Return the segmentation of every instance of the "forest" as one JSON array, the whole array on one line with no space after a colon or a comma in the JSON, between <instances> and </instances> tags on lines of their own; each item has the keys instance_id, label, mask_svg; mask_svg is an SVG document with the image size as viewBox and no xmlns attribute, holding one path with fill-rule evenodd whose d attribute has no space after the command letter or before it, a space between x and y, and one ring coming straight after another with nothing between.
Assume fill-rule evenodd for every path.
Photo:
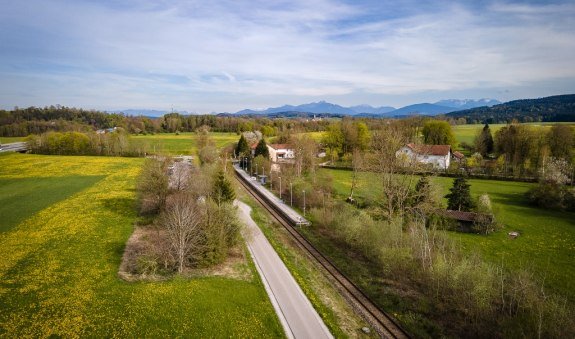
<instances>
[{"instance_id":1,"label":"forest","mask_svg":"<svg viewBox=\"0 0 575 339\"><path fill-rule=\"evenodd\" d=\"M508 123L514 120L521 122L570 122L575 121L575 95L560 95L537 99L527 99L511 101L506 103L489 107L482 107L449 113L445 115L449 119L459 119L464 118L469 124L482 123L487 123L491 124L500 123Z\"/></svg>"}]
</instances>

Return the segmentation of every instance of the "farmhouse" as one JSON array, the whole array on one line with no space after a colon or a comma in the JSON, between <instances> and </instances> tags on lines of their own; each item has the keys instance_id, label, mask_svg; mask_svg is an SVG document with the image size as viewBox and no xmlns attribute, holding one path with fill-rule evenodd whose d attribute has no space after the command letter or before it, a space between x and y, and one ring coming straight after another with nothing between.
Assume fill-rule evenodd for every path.
<instances>
[{"instance_id":1,"label":"farmhouse","mask_svg":"<svg viewBox=\"0 0 575 339\"><path fill-rule=\"evenodd\" d=\"M287 162L295 158L294 151L290 145L286 144L269 144L267 145L269 152L270 156L270 160L275 163L280 162Z\"/></svg>"},{"instance_id":2,"label":"farmhouse","mask_svg":"<svg viewBox=\"0 0 575 339\"><path fill-rule=\"evenodd\" d=\"M450 145L420 145L409 143L396 152L397 158L402 156L411 161L423 164L428 164L437 169L447 169L450 164L452 154Z\"/></svg>"}]
</instances>

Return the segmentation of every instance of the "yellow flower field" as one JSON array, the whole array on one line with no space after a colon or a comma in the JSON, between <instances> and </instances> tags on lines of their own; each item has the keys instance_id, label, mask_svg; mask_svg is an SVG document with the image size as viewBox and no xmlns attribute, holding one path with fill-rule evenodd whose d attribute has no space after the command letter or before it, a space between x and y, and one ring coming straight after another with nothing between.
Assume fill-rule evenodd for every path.
<instances>
[{"instance_id":1,"label":"yellow flower field","mask_svg":"<svg viewBox=\"0 0 575 339\"><path fill-rule=\"evenodd\" d=\"M136 216L134 210L135 196L134 185L143 159L118 158L46 156L13 154L0 156L0 183L44 177L56 177L62 180L79 176L98 176L95 183L29 216L14 227L0 233L0 337L45 337L53 335L68 337L92 336L127 337L272 337L283 336L281 328L259 280L244 281L221 278L177 279L166 282L149 282L127 283L117 278L117 272L125 242L131 233ZM12 199L2 197L4 186L0 186L0 199ZM26 199L43 199L41 195ZM20 203L24 207L28 202L23 199ZM38 193L51 194L49 189Z\"/></svg>"}]
</instances>

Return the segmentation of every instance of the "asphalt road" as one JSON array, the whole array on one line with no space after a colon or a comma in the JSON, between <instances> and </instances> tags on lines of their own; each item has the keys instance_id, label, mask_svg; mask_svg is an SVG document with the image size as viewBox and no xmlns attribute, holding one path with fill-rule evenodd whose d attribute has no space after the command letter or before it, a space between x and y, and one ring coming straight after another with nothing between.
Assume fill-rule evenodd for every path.
<instances>
[{"instance_id":1,"label":"asphalt road","mask_svg":"<svg viewBox=\"0 0 575 339\"><path fill-rule=\"evenodd\" d=\"M26 142L16 142L14 143L6 143L1 145L0 148L0 152L16 152L25 151L27 147Z\"/></svg>"},{"instance_id":2,"label":"asphalt road","mask_svg":"<svg viewBox=\"0 0 575 339\"><path fill-rule=\"evenodd\" d=\"M246 239L249 249L272 303L288 337L289 338L333 338L328 329L284 264L250 215L251 208L237 199L235 203L238 207L240 219L247 225Z\"/></svg>"}]
</instances>

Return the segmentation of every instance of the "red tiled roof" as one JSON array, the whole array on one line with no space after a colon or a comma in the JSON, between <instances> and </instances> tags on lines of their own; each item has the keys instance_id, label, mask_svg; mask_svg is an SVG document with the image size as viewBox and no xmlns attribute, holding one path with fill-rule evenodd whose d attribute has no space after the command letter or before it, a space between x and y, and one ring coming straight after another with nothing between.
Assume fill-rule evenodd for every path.
<instances>
[{"instance_id":1,"label":"red tiled roof","mask_svg":"<svg viewBox=\"0 0 575 339\"><path fill-rule=\"evenodd\" d=\"M416 153L423 155L429 155L444 156L449 154L451 149L451 145L421 145L410 143L406 145L406 146L411 149Z\"/></svg>"},{"instance_id":2,"label":"red tiled roof","mask_svg":"<svg viewBox=\"0 0 575 339\"><path fill-rule=\"evenodd\" d=\"M269 146L276 150L281 149L291 149L291 145L287 144L270 144Z\"/></svg>"}]
</instances>

